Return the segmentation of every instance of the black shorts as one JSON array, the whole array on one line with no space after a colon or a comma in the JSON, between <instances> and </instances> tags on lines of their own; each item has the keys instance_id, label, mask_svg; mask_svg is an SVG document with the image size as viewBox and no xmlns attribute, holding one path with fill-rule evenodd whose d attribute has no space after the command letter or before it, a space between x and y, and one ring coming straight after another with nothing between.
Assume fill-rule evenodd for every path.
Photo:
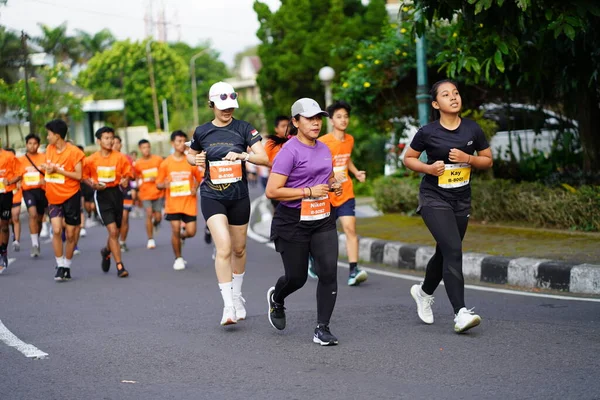
<instances>
[{"instance_id":1,"label":"black shorts","mask_svg":"<svg viewBox=\"0 0 600 400\"><path fill-rule=\"evenodd\" d=\"M32 189L23 191L23 197L27 208L35 207L38 215L43 215L48 206L48 202L46 198L44 190L40 188L36 188Z\"/></svg>"},{"instance_id":2,"label":"black shorts","mask_svg":"<svg viewBox=\"0 0 600 400\"><path fill-rule=\"evenodd\" d=\"M11 219L12 207L13 199L13 195L12 191L0 194L0 220L7 221Z\"/></svg>"},{"instance_id":3,"label":"black shorts","mask_svg":"<svg viewBox=\"0 0 600 400\"><path fill-rule=\"evenodd\" d=\"M112 223L116 224L117 228L121 227L123 212L123 194L121 190L118 186L110 187L103 190L97 191L94 192L94 199L97 211L103 225L108 225Z\"/></svg>"},{"instance_id":4,"label":"black shorts","mask_svg":"<svg viewBox=\"0 0 600 400\"><path fill-rule=\"evenodd\" d=\"M249 197L237 200L218 200L206 197L202 197L201 202L201 208L205 221L214 215L218 214L222 214L227 217L229 225L239 226L248 224L250 217L250 201Z\"/></svg>"},{"instance_id":5,"label":"black shorts","mask_svg":"<svg viewBox=\"0 0 600 400\"><path fill-rule=\"evenodd\" d=\"M50 219L55 218L64 218L66 224L72 226L79 226L81 223L81 194L82 193L78 192L67 200L61 204L49 204L48 208L48 212Z\"/></svg>"},{"instance_id":6,"label":"black shorts","mask_svg":"<svg viewBox=\"0 0 600 400\"><path fill-rule=\"evenodd\" d=\"M182 221L185 223L196 222L197 218L196 216L193 216L182 213L174 213L170 214L166 214L164 218L168 221Z\"/></svg>"},{"instance_id":7,"label":"black shorts","mask_svg":"<svg viewBox=\"0 0 600 400\"><path fill-rule=\"evenodd\" d=\"M332 208L329 216L321 220L309 221L300 221L300 209L292 208L279 204L276 209L273 218L271 226L271 235L270 239L274 242L277 238L281 238L289 242L305 243L309 243L313 234L332 230L336 230L336 215L335 208Z\"/></svg>"},{"instance_id":8,"label":"black shorts","mask_svg":"<svg viewBox=\"0 0 600 400\"><path fill-rule=\"evenodd\" d=\"M84 201L89 203L94 202L94 189L92 189L92 187L85 183L81 183L81 195L84 199Z\"/></svg>"}]
</instances>

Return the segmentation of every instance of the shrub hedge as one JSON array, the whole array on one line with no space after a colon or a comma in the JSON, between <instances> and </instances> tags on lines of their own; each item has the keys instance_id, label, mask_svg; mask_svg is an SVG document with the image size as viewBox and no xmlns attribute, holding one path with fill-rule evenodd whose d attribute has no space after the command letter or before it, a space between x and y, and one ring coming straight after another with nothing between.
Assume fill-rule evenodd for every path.
<instances>
[{"instance_id":1,"label":"shrub hedge","mask_svg":"<svg viewBox=\"0 0 600 400\"><path fill-rule=\"evenodd\" d=\"M516 183L508 180L495 179L493 180L475 180L472 184L472 216L475 220L491 222L515 222L529 224L534 227L573 229L585 231L600 231L600 186L582 186L576 189L570 186L549 187L533 182ZM418 204L419 179L408 178L381 177L374 182L374 195L377 207L385 213L399 212L413 214Z\"/></svg>"}]
</instances>

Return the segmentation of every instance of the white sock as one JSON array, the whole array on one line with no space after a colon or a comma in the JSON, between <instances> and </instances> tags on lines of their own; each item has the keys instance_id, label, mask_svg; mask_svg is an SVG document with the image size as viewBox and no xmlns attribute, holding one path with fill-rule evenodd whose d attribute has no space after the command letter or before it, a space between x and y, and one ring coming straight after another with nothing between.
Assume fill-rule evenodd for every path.
<instances>
[{"instance_id":1,"label":"white sock","mask_svg":"<svg viewBox=\"0 0 600 400\"><path fill-rule=\"evenodd\" d=\"M55 257L57 267L64 267L64 257L60 256L62 257Z\"/></svg>"},{"instance_id":2,"label":"white sock","mask_svg":"<svg viewBox=\"0 0 600 400\"><path fill-rule=\"evenodd\" d=\"M39 247L39 235L37 234L31 234L30 236L31 238L32 246L36 246Z\"/></svg>"},{"instance_id":3,"label":"white sock","mask_svg":"<svg viewBox=\"0 0 600 400\"><path fill-rule=\"evenodd\" d=\"M233 293L232 282L227 282L229 283L219 283L219 286L225 307L233 307Z\"/></svg>"},{"instance_id":4,"label":"white sock","mask_svg":"<svg viewBox=\"0 0 600 400\"><path fill-rule=\"evenodd\" d=\"M72 261L71 259L66 259L65 257L64 262L64 268L69 268L70 270Z\"/></svg>"},{"instance_id":5,"label":"white sock","mask_svg":"<svg viewBox=\"0 0 600 400\"><path fill-rule=\"evenodd\" d=\"M420 286L419 291L420 296L424 297L429 296L429 295L422 290L422 286L421 288Z\"/></svg>"},{"instance_id":6,"label":"white sock","mask_svg":"<svg viewBox=\"0 0 600 400\"><path fill-rule=\"evenodd\" d=\"M242 288L243 278L246 272L239 274L233 274L233 278L232 282L233 286L233 296L237 296L241 295L242 291Z\"/></svg>"}]
</instances>

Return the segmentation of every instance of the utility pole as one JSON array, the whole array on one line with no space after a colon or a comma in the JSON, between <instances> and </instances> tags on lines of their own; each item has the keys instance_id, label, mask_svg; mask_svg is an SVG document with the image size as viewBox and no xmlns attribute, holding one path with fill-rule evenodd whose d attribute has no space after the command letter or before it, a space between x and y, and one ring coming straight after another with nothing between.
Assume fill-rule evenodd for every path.
<instances>
[{"instance_id":1,"label":"utility pole","mask_svg":"<svg viewBox=\"0 0 600 400\"><path fill-rule=\"evenodd\" d=\"M154 73L153 62L151 52L151 44L153 40L149 39L146 44L146 53L150 78L150 83L151 87L152 97L154 116L156 130L159 131L161 130L158 101L157 98L155 79Z\"/></svg>"},{"instance_id":2,"label":"utility pole","mask_svg":"<svg viewBox=\"0 0 600 400\"><path fill-rule=\"evenodd\" d=\"M33 117L31 105L31 98L29 84L28 66L29 62L28 56L27 41L29 38L25 32L26 31L21 31L21 43L23 54L24 61L23 65L24 71L24 76L26 95L27 109L29 125L29 133L35 133L35 123Z\"/></svg>"},{"instance_id":3,"label":"utility pole","mask_svg":"<svg viewBox=\"0 0 600 400\"><path fill-rule=\"evenodd\" d=\"M427 48L425 37L424 32L423 35L416 38L416 55L417 77L417 84L416 99L418 103L418 113L420 126L426 125L429 121L429 113L431 100L428 91L428 80L426 56ZM422 162L427 162L427 156L426 152L422 152L419 158ZM419 21L423 18L421 12L417 12L415 16L416 20Z\"/></svg>"}]
</instances>

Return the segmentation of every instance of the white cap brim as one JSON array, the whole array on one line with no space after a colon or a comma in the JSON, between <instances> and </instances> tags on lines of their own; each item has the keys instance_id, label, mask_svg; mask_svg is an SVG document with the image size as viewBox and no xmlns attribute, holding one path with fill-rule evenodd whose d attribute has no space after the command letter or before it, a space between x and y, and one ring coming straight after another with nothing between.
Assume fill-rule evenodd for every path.
<instances>
[{"instance_id":1,"label":"white cap brim","mask_svg":"<svg viewBox=\"0 0 600 400\"><path fill-rule=\"evenodd\" d=\"M306 112L298 114L306 118L311 118L318 115L320 116L329 117L329 114L325 111L320 110L322 111L312 112Z\"/></svg>"},{"instance_id":2,"label":"white cap brim","mask_svg":"<svg viewBox=\"0 0 600 400\"><path fill-rule=\"evenodd\" d=\"M213 100L214 103L216 108L220 110L224 110L234 108L239 108L239 105L237 99L234 100L228 97L226 100L222 100L218 99L217 100Z\"/></svg>"}]
</instances>

